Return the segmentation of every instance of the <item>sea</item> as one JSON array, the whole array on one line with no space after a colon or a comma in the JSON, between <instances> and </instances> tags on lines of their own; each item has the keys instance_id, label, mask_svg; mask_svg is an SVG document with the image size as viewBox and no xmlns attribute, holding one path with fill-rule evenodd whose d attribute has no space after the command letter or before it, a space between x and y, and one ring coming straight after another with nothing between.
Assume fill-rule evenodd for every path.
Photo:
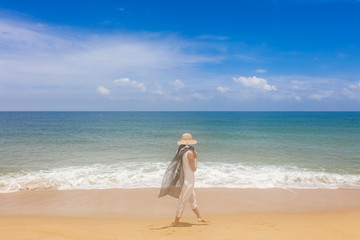
<instances>
[{"instance_id":1,"label":"sea","mask_svg":"<svg viewBox=\"0 0 360 240\"><path fill-rule=\"evenodd\" d=\"M177 151L177 143L183 133L191 133L198 142L195 146L198 153L198 168L195 174L196 180L195 186L199 188L249 188L322 189L360 189L360 112L0 112L0 194L21 191L95 189L126 188L159 188L165 170Z\"/></svg>"}]
</instances>

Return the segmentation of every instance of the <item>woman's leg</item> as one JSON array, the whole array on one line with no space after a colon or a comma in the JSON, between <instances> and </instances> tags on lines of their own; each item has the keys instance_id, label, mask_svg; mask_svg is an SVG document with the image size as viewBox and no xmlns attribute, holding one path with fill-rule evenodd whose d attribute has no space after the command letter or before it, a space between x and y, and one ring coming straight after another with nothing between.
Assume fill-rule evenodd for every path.
<instances>
[{"instance_id":1,"label":"woman's leg","mask_svg":"<svg viewBox=\"0 0 360 240\"><path fill-rule=\"evenodd\" d=\"M196 215L198 219L199 222L206 222L201 216L197 206L196 197L194 190L193 190L189 200L190 202L190 206L191 204L192 209Z\"/></svg>"},{"instance_id":2,"label":"woman's leg","mask_svg":"<svg viewBox=\"0 0 360 240\"><path fill-rule=\"evenodd\" d=\"M184 210L185 203L191 196L193 191L193 187L191 185L184 183L182 190L179 197L177 206L175 219L173 223L174 227L175 226L179 224L180 217L181 217Z\"/></svg>"},{"instance_id":3,"label":"woman's leg","mask_svg":"<svg viewBox=\"0 0 360 240\"><path fill-rule=\"evenodd\" d=\"M207 221L205 220L201 217L201 216L199 211L197 207L193 209L193 210L196 215L199 222L201 222L205 223Z\"/></svg>"}]
</instances>

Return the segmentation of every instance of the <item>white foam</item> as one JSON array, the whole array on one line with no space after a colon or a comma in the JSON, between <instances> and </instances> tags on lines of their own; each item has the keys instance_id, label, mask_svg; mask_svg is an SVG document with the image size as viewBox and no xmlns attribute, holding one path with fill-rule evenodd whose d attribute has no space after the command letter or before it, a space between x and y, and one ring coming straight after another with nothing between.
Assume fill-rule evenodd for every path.
<instances>
[{"instance_id":1,"label":"white foam","mask_svg":"<svg viewBox=\"0 0 360 240\"><path fill-rule=\"evenodd\" d=\"M360 188L360 175L350 174L341 174L322 172L313 171L305 169L300 169L296 167L259 166L246 166L239 164L224 164L208 163L200 166L197 175L197 187L218 187L241 188L310 188L308 189L317 188L331 189L338 188Z\"/></svg>"},{"instance_id":2,"label":"white foam","mask_svg":"<svg viewBox=\"0 0 360 240\"><path fill-rule=\"evenodd\" d=\"M0 175L0 193L16 192L22 190L56 189L61 190L92 189L125 188L137 188L160 187L163 175L168 163L158 162L123 162L116 164L95 164L87 166L75 166L35 171L24 171ZM196 175L196 187L255 188L322 188L326 189L343 188L351 188L360 189L360 175L352 174L340 174L314 171L292 167L260 166L248 166L240 164L209 163L200 163Z\"/></svg>"}]
</instances>

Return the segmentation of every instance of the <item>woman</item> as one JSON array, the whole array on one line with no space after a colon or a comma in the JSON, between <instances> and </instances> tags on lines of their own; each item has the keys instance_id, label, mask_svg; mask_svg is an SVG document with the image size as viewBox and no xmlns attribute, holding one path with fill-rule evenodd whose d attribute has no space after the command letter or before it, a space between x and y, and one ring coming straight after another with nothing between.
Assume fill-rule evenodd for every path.
<instances>
[{"instance_id":1,"label":"woman","mask_svg":"<svg viewBox=\"0 0 360 240\"><path fill-rule=\"evenodd\" d=\"M169 195L173 197L178 198L178 202L175 219L172 225L178 227L180 218L184 210L184 206L185 202L189 201L192 208L197 217L199 222L206 222L201 216L197 207L196 196L194 190L195 178L194 173L197 168L197 153L192 145L196 144L197 142L190 133L184 133L181 140L178 143L179 147L177 152L175 156L169 165L165 173L159 195L159 197Z\"/></svg>"}]
</instances>

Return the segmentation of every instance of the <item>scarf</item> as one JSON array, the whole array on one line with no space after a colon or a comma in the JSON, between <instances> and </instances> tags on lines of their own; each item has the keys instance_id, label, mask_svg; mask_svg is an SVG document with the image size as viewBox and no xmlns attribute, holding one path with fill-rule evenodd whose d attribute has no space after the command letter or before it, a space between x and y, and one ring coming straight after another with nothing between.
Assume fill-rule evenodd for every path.
<instances>
[{"instance_id":1,"label":"scarf","mask_svg":"<svg viewBox=\"0 0 360 240\"><path fill-rule=\"evenodd\" d=\"M175 156L167 168L164 175L160 192L158 196L159 198L165 196L165 195L169 195L175 198L179 198L184 181L184 176L182 160L183 155L189 150L194 151L194 147L187 145L181 145L178 150Z\"/></svg>"}]
</instances>

